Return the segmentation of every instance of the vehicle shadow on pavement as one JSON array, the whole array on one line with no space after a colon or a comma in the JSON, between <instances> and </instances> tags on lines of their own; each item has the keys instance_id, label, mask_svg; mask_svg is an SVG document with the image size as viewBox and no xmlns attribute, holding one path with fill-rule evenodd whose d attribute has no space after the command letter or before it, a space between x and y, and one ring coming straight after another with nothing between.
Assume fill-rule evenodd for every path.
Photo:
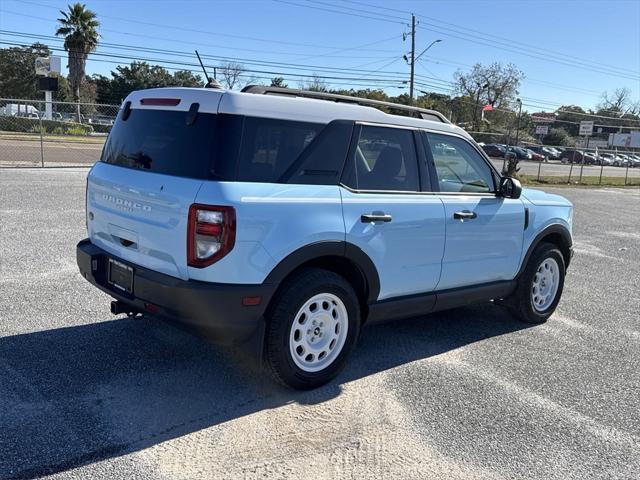
<instances>
[{"instance_id":1,"label":"vehicle shadow on pavement","mask_svg":"<svg viewBox=\"0 0 640 480\"><path fill-rule=\"evenodd\" d=\"M237 355L154 319L121 319L0 338L0 478L34 478L151 447L161 442L263 410L294 402L311 405L333 398L341 392L341 384L414 361L424 359L471 343L526 328L500 307L489 305L434 314L426 317L373 326L366 329L345 371L331 384L310 392L295 392L277 386L264 374L247 366Z\"/></svg>"}]
</instances>

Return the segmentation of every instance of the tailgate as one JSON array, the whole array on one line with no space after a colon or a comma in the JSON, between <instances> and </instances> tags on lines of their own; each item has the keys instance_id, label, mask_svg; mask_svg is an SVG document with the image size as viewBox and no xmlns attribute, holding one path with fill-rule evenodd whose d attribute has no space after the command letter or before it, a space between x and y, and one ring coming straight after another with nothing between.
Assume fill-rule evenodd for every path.
<instances>
[{"instance_id":1,"label":"tailgate","mask_svg":"<svg viewBox=\"0 0 640 480\"><path fill-rule=\"evenodd\" d=\"M186 251L188 211L202 184L202 180L163 175L98 162L89 173L87 184L87 210L89 239L97 246L127 261L165 274L184 279L188 278Z\"/></svg>"}]
</instances>

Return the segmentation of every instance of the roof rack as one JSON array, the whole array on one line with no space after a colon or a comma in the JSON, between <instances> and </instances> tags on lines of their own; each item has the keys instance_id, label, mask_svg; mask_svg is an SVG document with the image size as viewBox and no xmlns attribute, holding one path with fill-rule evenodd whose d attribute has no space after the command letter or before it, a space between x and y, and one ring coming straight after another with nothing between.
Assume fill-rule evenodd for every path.
<instances>
[{"instance_id":1,"label":"roof rack","mask_svg":"<svg viewBox=\"0 0 640 480\"><path fill-rule=\"evenodd\" d=\"M444 115L437 111L428 109L389 102L377 100L323 92L277 87L271 87L260 85L248 85L242 89L242 92L267 95L273 95L292 96L310 98L345 103L349 103L367 106L380 107L385 107L391 110L410 112L412 116L428 120L444 123L451 123Z\"/></svg>"}]
</instances>

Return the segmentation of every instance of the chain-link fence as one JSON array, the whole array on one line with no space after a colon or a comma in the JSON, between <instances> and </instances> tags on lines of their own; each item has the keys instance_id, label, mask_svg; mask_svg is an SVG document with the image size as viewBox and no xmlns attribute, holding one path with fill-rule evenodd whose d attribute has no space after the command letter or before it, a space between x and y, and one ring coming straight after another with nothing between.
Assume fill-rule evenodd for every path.
<instances>
[{"instance_id":1,"label":"chain-link fence","mask_svg":"<svg viewBox=\"0 0 640 480\"><path fill-rule=\"evenodd\" d=\"M99 158L103 144L117 114L119 106L113 105L61 102L52 102L49 109L44 101L0 98L0 167L33 166L90 166Z\"/></svg>"},{"instance_id":2,"label":"chain-link fence","mask_svg":"<svg viewBox=\"0 0 640 480\"><path fill-rule=\"evenodd\" d=\"M503 143L505 135L501 133L470 132L476 139L483 142L483 148L499 171L507 171L508 159L514 157L517 161L517 175L528 183L551 184L559 184L640 186L640 149L626 148L588 148L544 145L537 143L519 142L519 146ZM493 136L496 143L489 143Z\"/></svg>"},{"instance_id":3,"label":"chain-link fence","mask_svg":"<svg viewBox=\"0 0 640 480\"><path fill-rule=\"evenodd\" d=\"M113 105L61 102L53 102L49 112L44 101L0 98L0 167L31 166L90 166L99 158L104 142L117 114L119 106ZM640 185L640 149L609 149L554 147L546 145L519 142L519 147L503 143L506 137L504 133L470 132L476 139L497 148L483 147L500 171L507 167L507 156L516 156L519 160L517 174L528 183L556 184ZM527 147L531 152L520 150Z\"/></svg>"}]
</instances>

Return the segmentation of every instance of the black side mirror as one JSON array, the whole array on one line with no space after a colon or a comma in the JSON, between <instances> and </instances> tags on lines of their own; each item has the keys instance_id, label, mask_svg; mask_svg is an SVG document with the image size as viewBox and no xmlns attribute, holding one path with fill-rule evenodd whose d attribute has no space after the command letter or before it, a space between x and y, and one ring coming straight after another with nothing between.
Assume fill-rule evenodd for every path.
<instances>
[{"instance_id":1,"label":"black side mirror","mask_svg":"<svg viewBox=\"0 0 640 480\"><path fill-rule=\"evenodd\" d=\"M520 182L516 179L509 177L502 177L500 181L498 195L505 198L517 199L520 198L522 191L522 187Z\"/></svg>"}]
</instances>

